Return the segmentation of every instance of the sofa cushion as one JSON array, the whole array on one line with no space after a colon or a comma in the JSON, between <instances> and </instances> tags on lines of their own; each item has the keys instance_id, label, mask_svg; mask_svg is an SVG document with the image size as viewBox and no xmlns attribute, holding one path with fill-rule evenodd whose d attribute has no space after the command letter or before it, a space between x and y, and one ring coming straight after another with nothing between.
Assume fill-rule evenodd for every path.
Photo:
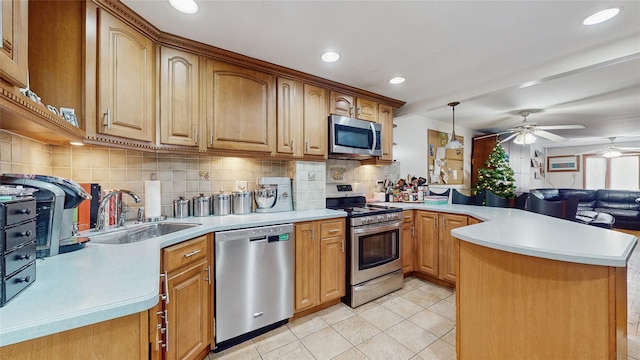
<instances>
[{"instance_id":1,"label":"sofa cushion","mask_svg":"<svg viewBox=\"0 0 640 360\"><path fill-rule=\"evenodd\" d=\"M530 190L530 193L537 197L537 198L550 201L556 201L561 200L560 194L558 189L554 188L545 188L541 189L538 189Z\"/></svg>"},{"instance_id":2,"label":"sofa cushion","mask_svg":"<svg viewBox=\"0 0 640 360\"><path fill-rule=\"evenodd\" d=\"M640 211L640 203L636 202L635 200L640 197L640 191L612 190L598 189L596 197L596 208L602 208L626 210L631 210Z\"/></svg>"},{"instance_id":3,"label":"sofa cushion","mask_svg":"<svg viewBox=\"0 0 640 360\"><path fill-rule=\"evenodd\" d=\"M578 210L584 210L592 209L595 207L597 190L581 189L577 189L561 188L558 189L560 197L566 197L572 195L578 195L579 199Z\"/></svg>"},{"instance_id":4,"label":"sofa cushion","mask_svg":"<svg viewBox=\"0 0 640 360\"><path fill-rule=\"evenodd\" d=\"M636 221L640 222L640 211L623 209L607 208L596 208L595 211L602 213L606 213L614 216L617 220L621 220Z\"/></svg>"}]
</instances>

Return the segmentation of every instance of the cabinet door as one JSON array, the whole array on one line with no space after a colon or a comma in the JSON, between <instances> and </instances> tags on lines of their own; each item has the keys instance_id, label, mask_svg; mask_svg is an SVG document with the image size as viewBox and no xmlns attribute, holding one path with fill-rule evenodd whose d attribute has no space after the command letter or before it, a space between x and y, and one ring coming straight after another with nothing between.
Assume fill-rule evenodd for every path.
<instances>
[{"instance_id":1,"label":"cabinet door","mask_svg":"<svg viewBox=\"0 0 640 360\"><path fill-rule=\"evenodd\" d=\"M365 120L376 122L378 121L378 103L373 101L359 98L356 99L357 107L356 118L360 119Z\"/></svg>"},{"instance_id":2,"label":"cabinet door","mask_svg":"<svg viewBox=\"0 0 640 360\"><path fill-rule=\"evenodd\" d=\"M28 67L28 2L19 0L3 0L1 4L2 8L0 12L1 17L0 21L2 40L0 50L0 77L18 87L23 88L27 87Z\"/></svg>"},{"instance_id":3,"label":"cabinet door","mask_svg":"<svg viewBox=\"0 0 640 360\"><path fill-rule=\"evenodd\" d=\"M319 238L318 230L314 222L295 223L295 307L294 311L297 312L313 307L319 303L319 261L319 240L316 240L316 236Z\"/></svg>"},{"instance_id":4,"label":"cabinet door","mask_svg":"<svg viewBox=\"0 0 640 360\"><path fill-rule=\"evenodd\" d=\"M345 295L346 285L346 266L345 243L345 219L337 219L339 220L324 221L320 223L321 238L320 253L320 303L322 303L339 298Z\"/></svg>"},{"instance_id":5,"label":"cabinet door","mask_svg":"<svg viewBox=\"0 0 640 360\"><path fill-rule=\"evenodd\" d=\"M482 221L472 217L468 217L468 225L477 224L477 223L481 223Z\"/></svg>"},{"instance_id":6,"label":"cabinet door","mask_svg":"<svg viewBox=\"0 0 640 360\"><path fill-rule=\"evenodd\" d=\"M330 114L339 115L349 117L354 117L354 97L350 95L342 94L331 90L330 95Z\"/></svg>"},{"instance_id":7,"label":"cabinet door","mask_svg":"<svg viewBox=\"0 0 640 360\"><path fill-rule=\"evenodd\" d=\"M246 151L273 152L275 148L275 133L276 101L274 79L272 75L225 63L218 61L210 60L207 64L206 104L207 108L207 122L209 130L209 146L216 149L222 149Z\"/></svg>"},{"instance_id":8,"label":"cabinet door","mask_svg":"<svg viewBox=\"0 0 640 360\"><path fill-rule=\"evenodd\" d=\"M451 230L460 227L468 225L467 216L462 215L444 214L440 214L439 217L442 226L439 232L440 250L440 278L455 283L456 281L456 260L455 239L451 234Z\"/></svg>"},{"instance_id":9,"label":"cabinet door","mask_svg":"<svg viewBox=\"0 0 640 360\"><path fill-rule=\"evenodd\" d=\"M410 273L414 271L415 255L415 248L414 243L415 239L414 234L414 224L403 224L401 228L402 249L403 273L406 274Z\"/></svg>"},{"instance_id":10,"label":"cabinet door","mask_svg":"<svg viewBox=\"0 0 640 360\"><path fill-rule=\"evenodd\" d=\"M416 237L416 270L423 273L437 277L439 274L438 260L439 262L438 235L438 213L423 211L416 211L415 217Z\"/></svg>"},{"instance_id":11,"label":"cabinet door","mask_svg":"<svg viewBox=\"0 0 640 360\"><path fill-rule=\"evenodd\" d=\"M160 60L160 135L161 143L165 144L189 146L197 146L199 134L199 59L197 55L162 46Z\"/></svg>"},{"instance_id":12,"label":"cabinet door","mask_svg":"<svg viewBox=\"0 0 640 360\"><path fill-rule=\"evenodd\" d=\"M327 147L328 119L326 97L326 90L320 87L304 84L304 155L310 155L327 156Z\"/></svg>"},{"instance_id":13,"label":"cabinet door","mask_svg":"<svg viewBox=\"0 0 640 360\"><path fill-rule=\"evenodd\" d=\"M386 160L393 161L393 109L391 106L380 104L378 114L378 121L381 125L382 137L381 142L382 140L382 156L379 158L382 160Z\"/></svg>"},{"instance_id":14,"label":"cabinet door","mask_svg":"<svg viewBox=\"0 0 640 360\"><path fill-rule=\"evenodd\" d=\"M154 133L155 113L154 65L155 61L153 42L126 24L100 9L98 13L98 25L99 38L98 50L99 68L98 77L99 88L98 100L99 121L97 128L99 133L144 141L152 141Z\"/></svg>"},{"instance_id":15,"label":"cabinet door","mask_svg":"<svg viewBox=\"0 0 640 360\"><path fill-rule=\"evenodd\" d=\"M298 156L302 155L302 137L303 107L303 86L301 82L284 78L277 78L277 152L287 154Z\"/></svg>"},{"instance_id":16,"label":"cabinet door","mask_svg":"<svg viewBox=\"0 0 640 360\"><path fill-rule=\"evenodd\" d=\"M209 345L210 336L208 322L209 317L210 289L210 269L208 261L204 260L169 274L168 279L169 302L165 306L167 311L169 331L167 335L168 349L165 358L169 360L178 359L193 359Z\"/></svg>"}]
</instances>

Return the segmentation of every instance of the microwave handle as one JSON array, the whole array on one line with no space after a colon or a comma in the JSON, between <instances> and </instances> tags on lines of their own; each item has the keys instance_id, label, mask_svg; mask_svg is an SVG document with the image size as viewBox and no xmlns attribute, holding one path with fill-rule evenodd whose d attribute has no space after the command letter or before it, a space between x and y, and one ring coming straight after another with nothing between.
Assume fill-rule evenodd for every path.
<instances>
[{"instance_id":1,"label":"microwave handle","mask_svg":"<svg viewBox=\"0 0 640 360\"><path fill-rule=\"evenodd\" d=\"M376 133L374 125L373 121L372 123L371 121L370 126L371 130L373 139L371 151L375 151L375 150L377 146L377 140Z\"/></svg>"}]
</instances>

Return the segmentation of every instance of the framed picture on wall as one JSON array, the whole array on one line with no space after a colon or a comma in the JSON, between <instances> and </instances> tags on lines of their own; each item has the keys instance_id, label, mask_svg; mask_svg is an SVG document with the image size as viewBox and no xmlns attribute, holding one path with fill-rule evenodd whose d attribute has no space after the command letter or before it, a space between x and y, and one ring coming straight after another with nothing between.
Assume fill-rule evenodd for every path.
<instances>
[{"instance_id":1,"label":"framed picture on wall","mask_svg":"<svg viewBox=\"0 0 640 360\"><path fill-rule=\"evenodd\" d=\"M579 156L573 155L569 156L549 156L547 159L547 172L575 172L579 171Z\"/></svg>"}]
</instances>

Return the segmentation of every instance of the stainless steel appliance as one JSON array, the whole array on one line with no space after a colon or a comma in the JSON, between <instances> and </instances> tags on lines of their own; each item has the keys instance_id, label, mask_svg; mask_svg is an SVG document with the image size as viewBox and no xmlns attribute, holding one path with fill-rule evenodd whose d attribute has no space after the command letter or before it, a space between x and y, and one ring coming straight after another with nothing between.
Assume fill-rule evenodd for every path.
<instances>
[{"instance_id":1,"label":"stainless steel appliance","mask_svg":"<svg viewBox=\"0 0 640 360\"><path fill-rule=\"evenodd\" d=\"M254 197L256 204L256 212L260 213L264 213L288 211L292 211L293 207L291 191L291 179L287 177L259 177L257 181L257 189L254 190Z\"/></svg>"},{"instance_id":2,"label":"stainless steel appliance","mask_svg":"<svg viewBox=\"0 0 640 360\"><path fill-rule=\"evenodd\" d=\"M221 190L220 192L211 196L212 202L212 214L218 216L227 215L231 214L231 196L227 193Z\"/></svg>"},{"instance_id":3,"label":"stainless steel appliance","mask_svg":"<svg viewBox=\"0 0 640 360\"><path fill-rule=\"evenodd\" d=\"M252 212L252 191L242 190L240 191L233 191L231 196L232 200L232 210L233 214L247 214Z\"/></svg>"},{"instance_id":4,"label":"stainless steel appliance","mask_svg":"<svg viewBox=\"0 0 640 360\"><path fill-rule=\"evenodd\" d=\"M71 180L52 176L29 174L3 174L0 178L0 183L4 184L21 185L25 187L39 189L33 195L36 200L36 211L37 215L36 226L36 250L38 258L52 256L84 247L87 238L76 237L77 230L74 224L74 210L83 201L92 197L79 184Z\"/></svg>"},{"instance_id":5,"label":"stainless steel appliance","mask_svg":"<svg viewBox=\"0 0 640 360\"><path fill-rule=\"evenodd\" d=\"M0 308L33 283L36 279L36 200L31 196L0 195Z\"/></svg>"},{"instance_id":6,"label":"stainless steel appliance","mask_svg":"<svg viewBox=\"0 0 640 360\"><path fill-rule=\"evenodd\" d=\"M377 123L335 115L329 115L329 157L340 159L363 159L382 155L381 144L381 125Z\"/></svg>"},{"instance_id":7,"label":"stainless steel appliance","mask_svg":"<svg viewBox=\"0 0 640 360\"><path fill-rule=\"evenodd\" d=\"M198 195L200 196L195 196L192 201L193 206L193 210L192 212L193 216L200 217L209 216L211 209L210 201L210 197L203 194Z\"/></svg>"},{"instance_id":8,"label":"stainless steel appliance","mask_svg":"<svg viewBox=\"0 0 640 360\"><path fill-rule=\"evenodd\" d=\"M219 351L258 335L283 324L293 315L294 285L294 228L292 224L279 225L219 232L215 236L215 351Z\"/></svg>"},{"instance_id":9,"label":"stainless steel appliance","mask_svg":"<svg viewBox=\"0 0 640 360\"><path fill-rule=\"evenodd\" d=\"M191 201L190 199L186 199L182 196L175 200L173 200L173 216L177 218L182 218L189 217L191 214Z\"/></svg>"},{"instance_id":10,"label":"stainless steel appliance","mask_svg":"<svg viewBox=\"0 0 640 360\"><path fill-rule=\"evenodd\" d=\"M348 215L347 220L347 293L343 301L352 307L356 307L403 287L404 279L402 270L401 241L402 209L378 205L366 204L366 197L356 191L357 186L352 184L328 184L326 204L327 208L346 211Z\"/></svg>"}]
</instances>

